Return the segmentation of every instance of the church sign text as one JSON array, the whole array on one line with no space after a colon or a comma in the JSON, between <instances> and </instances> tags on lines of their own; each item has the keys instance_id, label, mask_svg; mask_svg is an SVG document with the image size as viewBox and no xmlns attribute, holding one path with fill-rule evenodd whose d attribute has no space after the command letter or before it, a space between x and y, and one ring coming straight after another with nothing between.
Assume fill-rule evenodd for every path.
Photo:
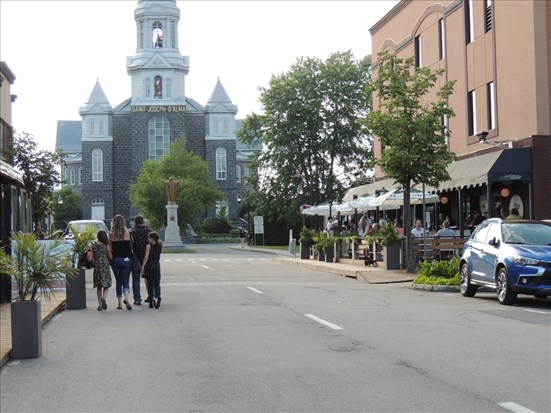
<instances>
[{"instance_id":1,"label":"church sign text","mask_svg":"<svg viewBox=\"0 0 551 413\"><path fill-rule=\"evenodd\" d=\"M131 106L131 111L134 112L160 113L165 112L169 113L170 112L185 112L185 106L181 105L165 106L161 106Z\"/></svg>"}]
</instances>

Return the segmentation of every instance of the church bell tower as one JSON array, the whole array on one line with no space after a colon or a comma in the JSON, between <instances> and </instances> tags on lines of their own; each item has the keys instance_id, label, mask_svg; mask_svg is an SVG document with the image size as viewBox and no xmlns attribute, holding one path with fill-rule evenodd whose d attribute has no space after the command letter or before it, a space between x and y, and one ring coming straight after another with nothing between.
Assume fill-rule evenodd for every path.
<instances>
[{"instance_id":1,"label":"church bell tower","mask_svg":"<svg viewBox=\"0 0 551 413\"><path fill-rule=\"evenodd\" d=\"M138 5L134 13L136 24L136 52L133 56L127 57L127 72L131 77L132 90L131 105L185 105L185 77L189 71L189 57L180 55L178 41L178 26L180 18L180 12L176 4L176 0L139 0Z\"/></svg>"}]
</instances>

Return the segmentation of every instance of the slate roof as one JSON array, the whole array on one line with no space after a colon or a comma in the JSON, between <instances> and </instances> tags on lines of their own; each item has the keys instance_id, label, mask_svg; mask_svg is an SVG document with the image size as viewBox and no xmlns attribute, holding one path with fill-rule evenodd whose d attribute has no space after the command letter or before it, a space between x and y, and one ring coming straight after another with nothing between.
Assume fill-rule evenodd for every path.
<instances>
[{"instance_id":1,"label":"slate roof","mask_svg":"<svg viewBox=\"0 0 551 413\"><path fill-rule=\"evenodd\" d=\"M80 120L76 121L64 120L57 121L56 149L61 149L65 152L81 152L82 148L82 123Z\"/></svg>"}]
</instances>

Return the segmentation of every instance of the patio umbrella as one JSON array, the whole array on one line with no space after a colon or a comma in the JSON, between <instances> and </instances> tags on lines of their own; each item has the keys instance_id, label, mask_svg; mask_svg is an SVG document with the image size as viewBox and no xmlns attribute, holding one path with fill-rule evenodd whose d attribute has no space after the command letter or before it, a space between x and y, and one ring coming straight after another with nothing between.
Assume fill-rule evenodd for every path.
<instances>
[{"instance_id":1,"label":"patio umbrella","mask_svg":"<svg viewBox=\"0 0 551 413\"><path fill-rule=\"evenodd\" d=\"M394 189L378 197L377 203L379 203L380 207L391 206L403 206L404 198L404 194L403 190ZM412 188L410 192L410 205L419 205L423 203L423 191L413 188ZM439 196L435 194L424 193L425 204L439 202Z\"/></svg>"},{"instance_id":2,"label":"patio umbrella","mask_svg":"<svg viewBox=\"0 0 551 413\"><path fill-rule=\"evenodd\" d=\"M329 216L329 203L324 203L306 208L302 211L302 214L307 215L312 215L310 216L316 215Z\"/></svg>"}]
</instances>

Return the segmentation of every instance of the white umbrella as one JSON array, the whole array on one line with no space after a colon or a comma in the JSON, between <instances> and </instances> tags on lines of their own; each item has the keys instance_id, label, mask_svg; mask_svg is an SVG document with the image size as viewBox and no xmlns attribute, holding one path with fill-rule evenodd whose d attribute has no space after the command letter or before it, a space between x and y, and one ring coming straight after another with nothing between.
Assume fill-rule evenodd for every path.
<instances>
[{"instance_id":1,"label":"white umbrella","mask_svg":"<svg viewBox=\"0 0 551 413\"><path fill-rule=\"evenodd\" d=\"M382 207L398 206L399 207L403 205L404 199L404 194L402 190L395 189L382 195L380 195L376 201ZM423 192L419 190L412 188L410 192L410 205L419 205L423 203ZM425 192L424 197L425 204L439 202L439 196L435 194L431 194Z\"/></svg>"},{"instance_id":2,"label":"white umbrella","mask_svg":"<svg viewBox=\"0 0 551 413\"><path fill-rule=\"evenodd\" d=\"M329 210L330 208L328 203L323 203L318 205L307 208L302 211L302 214L307 215L316 215L329 216Z\"/></svg>"}]
</instances>

